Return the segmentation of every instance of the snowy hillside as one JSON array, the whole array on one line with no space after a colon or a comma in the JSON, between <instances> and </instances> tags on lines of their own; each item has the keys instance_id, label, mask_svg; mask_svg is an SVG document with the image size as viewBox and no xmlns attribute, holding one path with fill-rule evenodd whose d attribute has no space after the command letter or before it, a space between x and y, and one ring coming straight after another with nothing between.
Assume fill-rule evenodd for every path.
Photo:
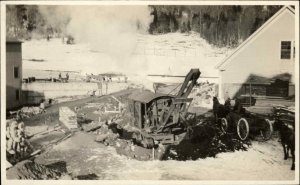
<instances>
[{"instance_id":1,"label":"snowy hillside","mask_svg":"<svg viewBox=\"0 0 300 185\"><path fill-rule=\"evenodd\" d=\"M129 45L134 45L134 49L125 54L123 53L108 53L88 43L77 43L73 45L69 45L63 44L61 39L53 39L49 41L43 40L39 40L25 41L22 46L23 54L23 76L26 77L34 75L38 77L38 73L31 74L36 70L46 70L77 71L82 74L89 73L97 74L107 72L114 72L123 73L131 76L136 75L144 77L149 74L185 75L192 68L199 68L203 76L217 76L217 72L213 67L229 53L229 48L215 48L210 45L196 33L187 34L175 33L161 35L147 35L139 34L136 38L136 43L129 43ZM48 77L43 74L42 77Z\"/></svg>"}]
</instances>

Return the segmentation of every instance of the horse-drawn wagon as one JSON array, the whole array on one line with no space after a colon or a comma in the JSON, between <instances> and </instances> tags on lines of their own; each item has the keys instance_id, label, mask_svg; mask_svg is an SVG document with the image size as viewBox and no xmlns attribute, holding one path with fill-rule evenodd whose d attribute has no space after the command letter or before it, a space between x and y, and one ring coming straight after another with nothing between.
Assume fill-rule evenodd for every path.
<instances>
[{"instance_id":1,"label":"horse-drawn wagon","mask_svg":"<svg viewBox=\"0 0 300 185\"><path fill-rule=\"evenodd\" d=\"M267 116L246 111L242 106L238 99L236 99L235 105L232 107L228 105L220 109L224 109L222 110L218 110L216 114L217 116L217 121L220 125L221 130L225 133L235 133L238 137L241 140L245 140L249 137L250 133L252 135L259 135L265 140L267 140L271 138L273 131L273 127L272 123Z\"/></svg>"}]
</instances>

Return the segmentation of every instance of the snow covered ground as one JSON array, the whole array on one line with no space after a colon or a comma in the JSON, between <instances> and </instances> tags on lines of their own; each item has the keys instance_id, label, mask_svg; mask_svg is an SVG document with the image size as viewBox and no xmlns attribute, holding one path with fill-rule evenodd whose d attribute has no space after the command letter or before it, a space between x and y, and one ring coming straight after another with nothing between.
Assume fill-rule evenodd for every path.
<instances>
[{"instance_id":1,"label":"snow covered ground","mask_svg":"<svg viewBox=\"0 0 300 185\"><path fill-rule=\"evenodd\" d=\"M107 72L116 72L128 75L133 81L143 79L145 82L147 79L146 75L151 74L178 75L186 75L190 68L199 68L203 76L213 77L217 76L217 70L213 68L218 62L225 58L230 51L228 48L215 48L210 45L196 33L192 32L191 34L172 33L161 35L152 35L140 34L136 35L137 38L132 51L127 49L128 53L114 53L103 51L103 48L97 48L96 44L82 43L77 43L73 45L69 45L63 44L61 39L53 39L49 41L45 40L37 40L25 41L22 46L23 58L23 77L34 76L44 78L49 77L54 74L42 72L40 70L76 71L82 74L91 73L95 74ZM183 79L177 79L180 81Z\"/></svg>"},{"instance_id":2,"label":"snow covered ground","mask_svg":"<svg viewBox=\"0 0 300 185\"><path fill-rule=\"evenodd\" d=\"M216 158L211 158L199 159L195 161L177 161L173 160L163 161L137 161L117 154L114 148L105 146L95 142L92 136L81 132L56 146L49 152L37 158L36 162L43 164L51 163L63 160L67 163L67 169L73 176L95 174L98 179L109 180L199 180L204 181L215 180L231 180L258 181L263 180L276 181L281 180L292 181L295 177L295 171L290 171L291 161L290 157L287 161L283 160L283 153L280 143L275 138L267 142L262 143L254 141L248 151L236 151L232 153L219 153Z\"/></svg>"}]
</instances>

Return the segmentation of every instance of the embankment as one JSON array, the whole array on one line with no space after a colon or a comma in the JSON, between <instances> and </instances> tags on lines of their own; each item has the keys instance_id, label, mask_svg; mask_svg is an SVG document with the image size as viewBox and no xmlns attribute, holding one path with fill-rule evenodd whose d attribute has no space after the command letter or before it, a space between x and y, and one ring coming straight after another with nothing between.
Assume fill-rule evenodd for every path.
<instances>
[{"instance_id":1,"label":"embankment","mask_svg":"<svg viewBox=\"0 0 300 185\"><path fill-rule=\"evenodd\" d=\"M96 83L76 82L72 82L68 83L34 83L22 84L23 98L25 104L39 104L42 99L56 98L61 97L74 96L89 95L95 93L95 95L104 95L116 92L128 88L130 84L128 83Z\"/></svg>"}]
</instances>

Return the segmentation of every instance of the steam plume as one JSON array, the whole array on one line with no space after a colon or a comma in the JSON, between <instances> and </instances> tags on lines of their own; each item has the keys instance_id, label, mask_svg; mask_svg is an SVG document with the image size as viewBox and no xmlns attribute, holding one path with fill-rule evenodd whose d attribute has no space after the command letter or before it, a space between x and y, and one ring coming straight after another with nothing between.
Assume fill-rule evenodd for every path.
<instances>
[{"instance_id":1,"label":"steam plume","mask_svg":"<svg viewBox=\"0 0 300 185\"><path fill-rule=\"evenodd\" d=\"M136 61L131 61L132 54L136 48L138 36L139 32L146 32L152 19L149 8L146 6L40 6L39 10L46 19L49 24L57 26L67 25L61 30L64 30L66 34L72 35L75 39L76 43L85 43L89 44L90 48L105 54L108 56L99 58L99 61L107 60L104 63L116 69L113 71L120 71L124 73L130 73L134 70L135 66L144 67L145 64L137 64Z\"/></svg>"}]
</instances>

